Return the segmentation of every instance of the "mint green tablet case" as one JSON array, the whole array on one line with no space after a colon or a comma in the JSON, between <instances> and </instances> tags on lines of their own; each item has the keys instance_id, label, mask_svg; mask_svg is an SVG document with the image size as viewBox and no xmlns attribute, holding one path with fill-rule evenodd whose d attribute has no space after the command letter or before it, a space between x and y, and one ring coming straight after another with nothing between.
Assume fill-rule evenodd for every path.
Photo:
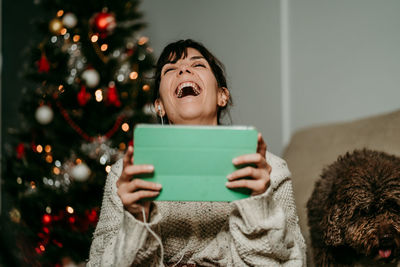
<instances>
[{"instance_id":1,"label":"mint green tablet case","mask_svg":"<svg viewBox=\"0 0 400 267\"><path fill-rule=\"evenodd\" d=\"M139 178L162 184L162 189L159 195L155 200L164 201L231 201L248 197L250 192L245 189L233 190L226 187L227 175L238 169L232 162L233 157L256 152L258 132L253 127L237 126L167 126L144 124L138 124L134 132L134 164L154 164L154 173L150 175L143 175Z\"/></svg>"}]
</instances>

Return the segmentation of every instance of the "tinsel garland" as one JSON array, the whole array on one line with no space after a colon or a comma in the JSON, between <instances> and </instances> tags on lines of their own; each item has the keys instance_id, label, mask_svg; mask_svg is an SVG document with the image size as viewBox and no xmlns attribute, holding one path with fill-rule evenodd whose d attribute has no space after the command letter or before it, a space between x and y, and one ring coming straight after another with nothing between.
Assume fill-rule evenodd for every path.
<instances>
[{"instance_id":1,"label":"tinsel garland","mask_svg":"<svg viewBox=\"0 0 400 267\"><path fill-rule=\"evenodd\" d=\"M84 139L89 142L92 142L97 136L96 137L90 136L72 120L68 113L63 107L60 101L57 101L56 103L62 115L67 122L71 127L73 129ZM125 117L124 115L119 115L116 120L112 128L103 135L107 138L110 138L117 132L121 125Z\"/></svg>"}]
</instances>

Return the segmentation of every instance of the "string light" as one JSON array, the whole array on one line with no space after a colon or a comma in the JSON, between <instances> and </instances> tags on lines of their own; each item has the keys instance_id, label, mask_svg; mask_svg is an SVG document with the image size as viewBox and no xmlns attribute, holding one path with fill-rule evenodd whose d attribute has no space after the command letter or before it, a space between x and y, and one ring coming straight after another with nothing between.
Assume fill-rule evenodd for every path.
<instances>
[{"instance_id":1,"label":"string light","mask_svg":"<svg viewBox=\"0 0 400 267\"><path fill-rule=\"evenodd\" d=\"M119 144L119 149L123 151L124 150L126 149L126 144L122 142Z\"/></svg>"},{"instance_id":2,"label":"string light","mask_svg":"<svg viewBox=\"0 0 400 267\"><path fill-rule=\"evenodd\" d=\"M99 89L95 91L95 97L97 102L101 102L103 99L103 94L101 89Z\"/></svg>"},{"instance_id":3,"label":"string light","mask_svg":"<svg viewBox=\"0 0 400 267\"><path fill-rule=\"evenodd\" d=\"M36 187L36 185L34 181L31 181L30 183L31 189L35 189Z\"/></svg>"},{"instance_id":4,"label":"string light","mask_svg":"<svg viewBox=\"0 0 400 267\"><path fill-rule=\"evenodd\" d=\"M66 28L62 28L60 32L62 34L60 35L65 35L67 33L67 29Z\"/></svg>"},{"instance_id":5,"label":"string light","mask_svg":"<svg viewBox=\"0 0 400 267\"><path fill-rule=\"evenodd\" d=\"M81 164L82 162L83 161L79 158L78 157L75 161L76 164Z\"/></svg>"},{"instance_id":6,"label":"string light","mask_svg":"<svg viewBox=\"0 0 400 267\"><path fill-rule=\"evenodd\" d=\"M60 169L58 167L54 167L53 169L53 173L56 175L59 175L60 173Z\"/></svg>"},{"instance_id":7,"label":"string light","mask_svg":"<svg viewBox=\"0 0 400 267\"><path fill-rule=\"evenodd\" d=\"M17 177L17 182L18 184L22 184L22 178L21 177Z\"/></svg>"},{"instance_id":8,"label":"string light","mask_svg":"<svg viewBox=\"0 0 400 267\"><path fill-rule=\"evenodd\" d=\"M45 162L52 163L53 159L52 155L47 155L45 159L47 161Z\"/></svg>"},{"instance_id":9,"label":"string light","mask_svg":"<svg viewBox=\"0 0 400 267\"><path fill-rule=\"evenodd\" d=\"M74 35L73 37L73 41L76 42L78 42L80 40L80 36L78 35Z\"/></svg>"},{"instance_id":10,"label":"string light","mask_svg":"<svg viewBox=\"0 0 400 267\"><path fill-rule=\"evenodd\" d=\"M111 170L111 166L109 165L108 164L105 168L105 169L108 174Z\"/></svg>"},{"instance_id":11,"label":"string light","mask_svg":"<svg viewBox=\"0 0 400 267\"><path fill-rule=\"evenodd\" d=\"M51 149L52 149L50 145L46 145L45 148L45 152L49 153L50 151L51 153Z\"/></svg>"},{"instance_id":12,"label":"string light","mask_svg":"<svg viewBox=\"0 0 400 267\"><path fill-rule=\"evenodd\" d=\"M58 90L60 92L64 92L64 86L63 85L59 85Z\"/></svg>"},{"instance_id":13,"label":"string light","mask_svg":"<svg viewBox=\"0 0 400 267\"><path fill-rule=\"evenodd\" d=\"M71 214L75 213L74 212L74 209L72 207L68 206L67 205L66 210L67 212Z\"/></svg>"},{"instance_id":14,"label":"string light","mask_svg":"<svg viewBox=\"0 0 400 267\"><path fill-rule=\"evenodd\" d=\"M134 80L138 78L138 73L135 71L131 72L129 75L130 79Z\"/></svg>"},{"instance_id":15,"label":"string light","mask_svg":"<svg viewBox=\"0 0 400 267\"><path fill-rule=\"evenodd\" d=\"M45 250L45 247L42 245L39 246L39 247L42 252L46 251Z\"/></svg>"},{"instance_id":16,"label":"string light","mask_svg":"<svg viewBox=\"0 0 400 267\"><path fill-rule=\"evenodd\" d=\"M36 147L36 151L39 153L41 153L43 151L43 147L41 145L37 145Z\"/></svg>"},{"instance_id":17,"label":"string light","mask_svg":"<svg viewBox=\"0 0 400 267\"><path fill-rule=\"evenodd\" d=\"M99 36L95 34L91 37L91 41L94 43L97 42L99 37L97 37Z\"/></svg>"},{"instance_id":18,"label":"string light","mask_svg":"<svg viewBox=\"0 0 400 267\"><path fill-rule=\"evenodd\" d=\"M125 132L129 131L129 127L128 123L123 123L121 127L124 132Z\"/></svg>"},{"instance_id":19,"label":"string light","mask_svg":"<svg viewBox=\"0 0 400 267\"><path fill-rule=\"evenodd\" d=\"M101 51L105 52L103 51L106 51L108 49L108 45L106 44L101 45L101 49L100 47Z\"/></svg>"},{"instance_id":20,"label":"string light","mask_svg":"<svg viewBox=\"0 0 400 267\"><path fill-rule=\"evenodd\" d=\"M51 210L52 212L51 207L47 206L45 210L46 210L46 213L51 214Z\"/></svg>"},{"instance_id":21,"label":"string light","mask_svg":"<svg viewBox=\"0 0 400 267\"><path fill-rule=\"evenodd\" d=\"M142 87L143 91L149 91L150 90L150 86L146 84Z\"/></svg>"},{"instance_id":22,"label":"string light","mask_svg":"<svg viewBox=\"0 0 400 267\"><path fill-rule=\"evenodd\" d=\"M141 45L143 45L148 42L149 38L144 36L142 37L138 40L138 44Z\"/></svg>"},{"instance_id":23,"label":"string light","mask_svg":"<svg viewBox=\"0 0 400 267\"><path fill-rule=\"evenodd\" d=\"M58 18L59 17L63 16L64 12L63 10L59 10L57 13Z\"/></svg>"}]
</instances>

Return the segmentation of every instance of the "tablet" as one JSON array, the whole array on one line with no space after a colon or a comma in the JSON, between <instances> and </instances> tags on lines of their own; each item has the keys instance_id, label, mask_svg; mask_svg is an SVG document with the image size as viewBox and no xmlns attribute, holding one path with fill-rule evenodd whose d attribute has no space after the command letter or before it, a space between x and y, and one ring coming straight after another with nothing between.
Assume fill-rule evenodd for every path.
<instances>
[{"instance_id":1,"label":"tablet","mask_svg":"<svg viewBox=\"0 0 400 267\"><path fill-rule=\"evenodd\" d=\"M247 189L229 189L224 185L227 181L227 175L238 169L232 162L233 157L256 152L258 132L253 127L241 126L167 126L144 124L138 124L134 131L134 164L154 164L154 174L141 175L139 178L162 184L162 190L155 200L162 201L232 201L248 197L251 191Z\"/></svg>"}]
</instances>

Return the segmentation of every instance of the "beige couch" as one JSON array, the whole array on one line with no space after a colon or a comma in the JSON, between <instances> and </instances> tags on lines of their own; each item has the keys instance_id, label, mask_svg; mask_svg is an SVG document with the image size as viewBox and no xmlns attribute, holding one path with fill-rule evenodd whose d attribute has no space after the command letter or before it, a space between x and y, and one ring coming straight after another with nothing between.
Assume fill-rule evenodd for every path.
<instances>
[{"instance_id":1,"label":"beige couch","mask_svg":"<svg viewBox=\"0 0 400 267\"><path fill-rule=\"evenodd\" d=\"M318 179L322 169L337 159L338 156L352 150L364 147L383 151L400 156L400 110L391 113L367 118L346 123L341 123L322 126L305 129L295 133L284 153L283 157L287 162L292 173L294 192L296 202L302 231L307 243L308 249L308 266L314 266L311 260L312 254L308 229L306 204L312 193L315 181Z\"/></svg>"}]
</instances>

